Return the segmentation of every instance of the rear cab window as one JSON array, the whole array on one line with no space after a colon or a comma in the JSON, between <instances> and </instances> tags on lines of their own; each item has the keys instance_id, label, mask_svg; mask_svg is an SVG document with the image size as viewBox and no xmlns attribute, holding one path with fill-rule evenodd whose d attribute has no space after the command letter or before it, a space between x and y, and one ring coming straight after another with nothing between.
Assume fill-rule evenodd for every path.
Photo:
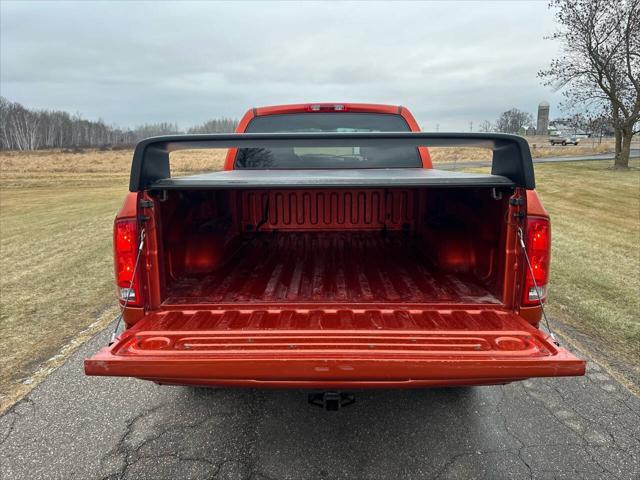
<instances>
[{"instance_id":1,"label":"rear cab window","mask_svg":"<svg viewBox=\"0 0 640 480\"><path fill-rule=\"evenodd\" d=\"M338 169L361 168L422 168L422 163L418 150L413 147L385 147L367 148L355 146L351 147L298 147L265 149L259 148L239 148L234 161L234 169ZM325 132L347 133L360 132L407 132L411 129L402 115L374 113L322 112L318 113L301 113L258 116L252 119L245 130L246 133L302 133Z\"/></svg>"}]
</instances>

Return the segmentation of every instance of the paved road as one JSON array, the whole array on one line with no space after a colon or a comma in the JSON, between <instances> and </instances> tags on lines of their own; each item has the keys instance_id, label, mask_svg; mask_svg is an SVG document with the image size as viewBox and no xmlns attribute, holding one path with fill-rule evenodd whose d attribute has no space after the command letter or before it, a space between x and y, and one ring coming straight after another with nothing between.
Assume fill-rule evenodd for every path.
<instances>
[{"instance_id":1,"label":"paved road","mask_svg":"<svg viewBox=\"0 0 640 480\"><path fill-rule=\"evenodd\" d=\"M132 379L88 378L82 374L82 359L107 341L107 330L89 342L0 420L0 474L1 479L196 478L233 479L433 478L540 479L628 479L640 477L640 401L591 362L587 377L570 379L540 379L499 387L360 393L356 404L333 414L307 404L303 391L214 390L160 386Z\"/></svg>"},{"instance_id":2,"label":"paved road","mask_svg":"<svg viewBox=\"0 0 640 480\"><path fill-rule=\"evenodd\" d=\"M562 156L539 158L534 158L533 163L556 163L578 161L593 161L614 160L614 153L606 153L604 154L569 156ZM436 164L435 168L446 170L467 167L473 167L490 166L492 161L460 161L462 162L440 163ZM636 158L640 157L640 149L631 149L630 158Z\"/></svg>"}]
</instances>

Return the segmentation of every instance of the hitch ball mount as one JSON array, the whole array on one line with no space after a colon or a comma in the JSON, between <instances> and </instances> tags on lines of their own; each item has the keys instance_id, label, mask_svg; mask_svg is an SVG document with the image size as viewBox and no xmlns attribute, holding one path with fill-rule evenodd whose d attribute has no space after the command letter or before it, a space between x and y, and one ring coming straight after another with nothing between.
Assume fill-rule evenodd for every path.
<instances>
[{"instance_id":1,"label":"hitch ball mount","mask_svg":"<svg viewBox=\"0 0 640 480\"><path fill-rule=\"evenodd\" d=\"M328 392L322 392L310 393L308 396L308 402L313 405L323 408L326 411L337 411L344 407L351 405L355 402L355 395L352 393L330 391Z\"/></svg>"}]
</instances>

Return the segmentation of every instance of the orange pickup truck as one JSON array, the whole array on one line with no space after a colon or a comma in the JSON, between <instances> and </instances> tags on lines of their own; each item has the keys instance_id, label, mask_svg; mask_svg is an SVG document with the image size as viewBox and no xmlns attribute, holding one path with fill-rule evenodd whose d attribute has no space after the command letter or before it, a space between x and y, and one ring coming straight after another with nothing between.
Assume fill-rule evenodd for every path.
<instances>
[{"instance_id":1,"label":"orange pickup truck","mask_svg":"<svg viewBox=\"0 0 640 480\"><path fill-rule=\"evenodd\" d=\"M406 107L345 103L289 105L251 109L242 119L235 134L185 135L150 138L139 143L134 153L129 193L115 220L114 241L116 280L123 321L111 344L84 361L87 375L130 376L165 384L306 389L326 392L319 402L331 409L350 400L339 393L365 388L403 388L500 384L532 377L584 375L585 363L560 346L541 323L549 273L551 232L549 218L535 192L534 170L528 145L521 137L499 134L423 133ZM428 147L464 147L489 148L493 156L491 174L453 172L432 168ZM171 153L186 149L225 149L225 170L181 177L171 176Z\"/></svg>"}]
</instances>

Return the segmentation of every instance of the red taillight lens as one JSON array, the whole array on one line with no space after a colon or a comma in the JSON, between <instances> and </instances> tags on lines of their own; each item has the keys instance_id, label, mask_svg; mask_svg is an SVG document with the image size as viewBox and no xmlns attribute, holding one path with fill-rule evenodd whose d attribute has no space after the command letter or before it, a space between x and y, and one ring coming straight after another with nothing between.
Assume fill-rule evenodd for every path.
<instances>
[{"instance_id":1,"label":"red taillight lens","mask_svg":"<svg viewBox=\"0 0 640 480\"><path fill-rule=\"evenodd\" d=\"M135 219L117 219L114 224L114 256L117 292L121 303L126 303L131 306L137 306L141 305L141 301L139 285L139 272L134 273L138 244L137 233L137 225Z\"/></svg>"},{"instance_id":2,"label":"red taillight lens","mask_svg":"<svg viewBox=\"0 0 640 480\"><path fill-rule=\"evenodd\" d=\"M527 305L537 305L546 298L548 278L549 279L551 235L549 219L541 217L528 217L526 231L526 244L527 252L531 266L531 272L526 264L526 277L523 295L523 303Z\"/></svg>"},{"instance_id":3,"label":"red taillight lens","mask_svg":"<svg viewBox=\"0 0 640 480\"><path fill-rule=\"evenodd\" d=\"M130 252L134 249L136 229L135 221L131 220L122 220L116 222L115 227L116 231L115 240L115 247L118 252Z\"/></svg>"}]
</instances>

